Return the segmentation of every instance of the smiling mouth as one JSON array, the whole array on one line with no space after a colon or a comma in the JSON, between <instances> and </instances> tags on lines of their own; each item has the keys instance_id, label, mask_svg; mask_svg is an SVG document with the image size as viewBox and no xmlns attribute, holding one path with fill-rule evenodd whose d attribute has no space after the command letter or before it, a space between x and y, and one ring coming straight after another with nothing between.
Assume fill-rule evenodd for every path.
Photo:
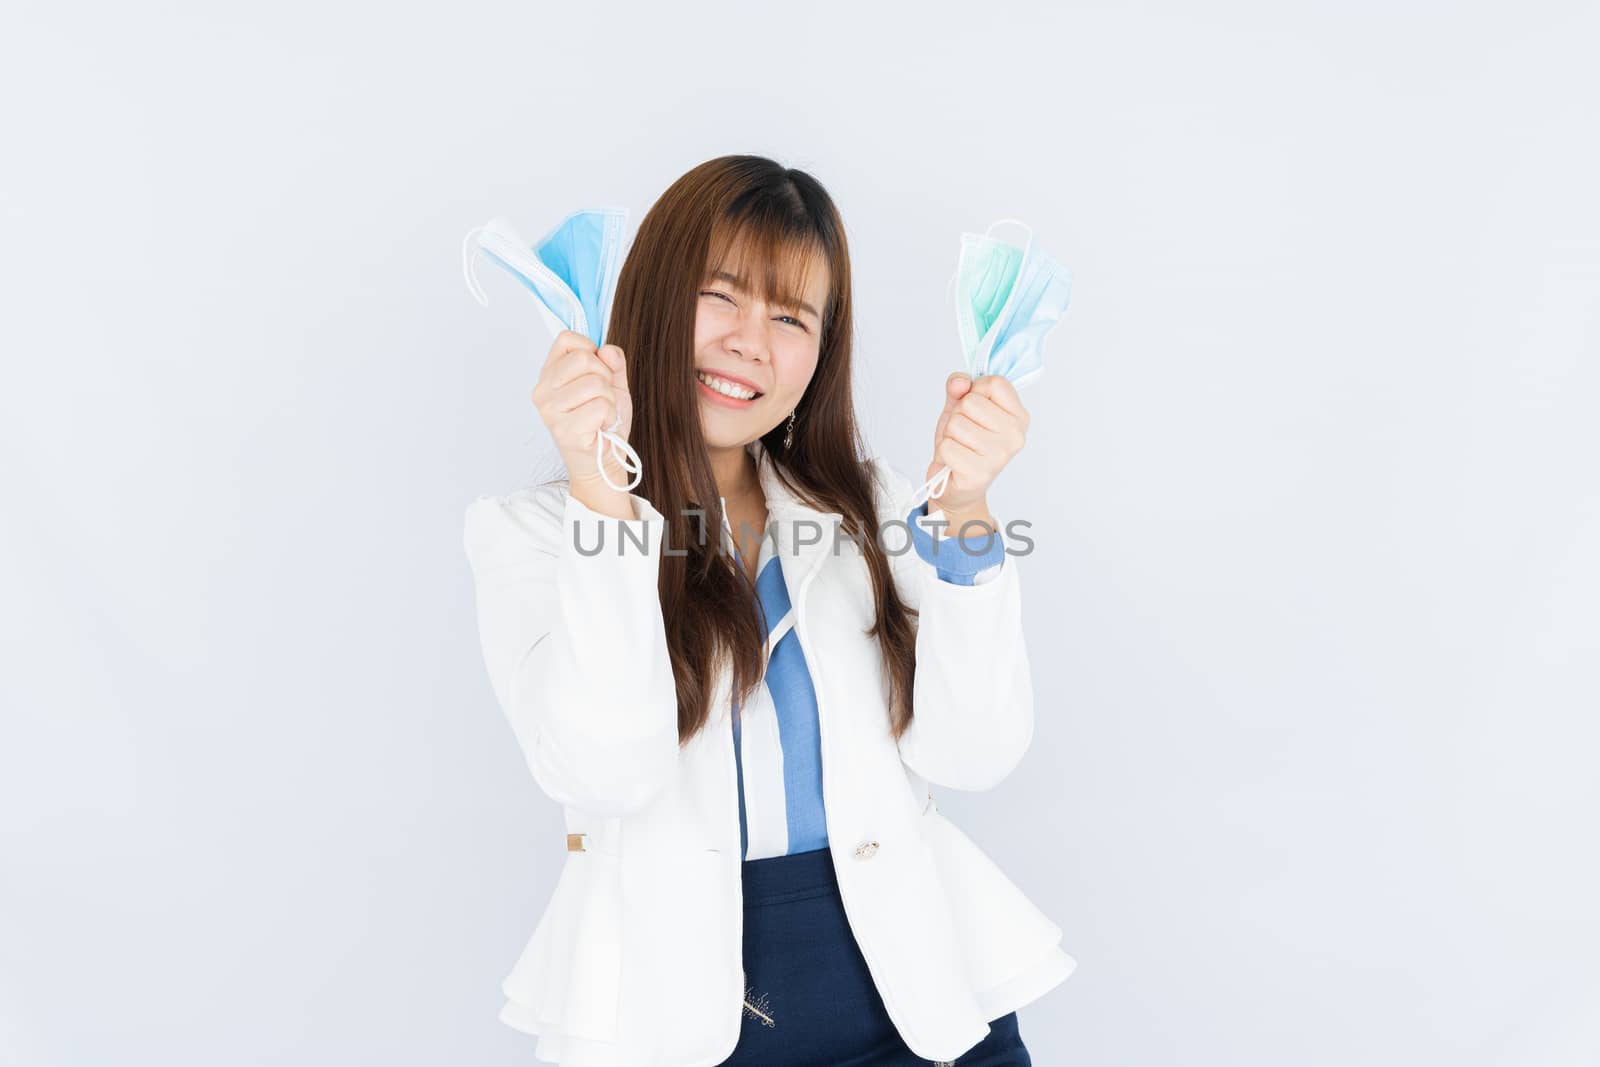
<instances>
[{"instance_id":1,"label":"smiling mouth","mask_svg":"<svg viewBox=\"0 0 1600 1067\"><path fill-rule=\"evenodd\" d=\"M697 380L710 389L731 399L748 401L760 398L764 393L741 386L718 377L697 371Z\"/></svg>"}]
</instances>

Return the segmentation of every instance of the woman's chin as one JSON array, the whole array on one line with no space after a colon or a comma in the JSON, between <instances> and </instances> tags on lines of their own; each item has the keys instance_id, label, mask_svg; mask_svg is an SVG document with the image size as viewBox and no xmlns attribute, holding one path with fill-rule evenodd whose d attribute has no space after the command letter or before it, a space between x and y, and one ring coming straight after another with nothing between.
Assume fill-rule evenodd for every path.
<instances>
[{"instance_id":1,"label":"woman's chin","mask_svg":"<svg viewBox=\"0 0 1600 1067\"><path fill-rule=\"evenodd\" d=\"M763 422L763 413L756 409L759 404L743 409L733 409L724 405L702 399L700 405L702 421L705 425L725 428L725 433L736 430L746 430Z\"/></svg>"},{"instance_id":2,"label":"woman's chin","mask_svg":"<svg viewBox=\"0 0 1600 1067\"><path fill-rule=\"evenodd\" d=\"M707 447L711 449L728 449L745 447L748 442L765 434L771 428L761 426L758 421L747 418L729 418L727 411L719 411L714 415L708 412L702 419L702 435Z\"/></svg>"}]
</instances>

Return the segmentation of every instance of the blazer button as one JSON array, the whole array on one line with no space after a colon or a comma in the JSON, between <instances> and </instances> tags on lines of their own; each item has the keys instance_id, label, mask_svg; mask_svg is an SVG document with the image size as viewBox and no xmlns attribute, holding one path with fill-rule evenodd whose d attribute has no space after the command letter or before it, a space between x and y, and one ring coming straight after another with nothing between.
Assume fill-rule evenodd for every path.
<instances>
[{"instance_id":1,"label":"blazer button","mask_svg":"<svg viewBox=\"0 0 1600 1067\"><path fill-rule=\"evenodd\" d=\"M856 847L854 853L857 858L866 859L870 858L878 852L879 844L876 840L867 842Z\"/></svg>"}]
</instances>

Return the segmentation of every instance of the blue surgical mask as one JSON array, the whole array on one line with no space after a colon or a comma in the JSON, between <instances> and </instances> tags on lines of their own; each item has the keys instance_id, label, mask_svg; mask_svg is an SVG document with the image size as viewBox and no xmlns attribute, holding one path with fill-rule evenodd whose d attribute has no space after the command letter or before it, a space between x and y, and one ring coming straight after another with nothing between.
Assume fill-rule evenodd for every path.
<instances>
[{"instance_id":1,"label":"blue surgical mask","mask_svg":"<svg viewBox=\"0 0 1600 1067\"><path fill-rule=\"evenodd\" d=\"M1034 243L1031 229L1013 219L993 223L983 235L963 233L954 284L957 331L967 370L973 379L999 373L1018 387L1035 382L1043 370L1043 340L1064 314L1070 299L1070 274ZM927 482L916 495L913 504L941 496L948 482L948 466ZM1029 233L1022 247L988 236L1003 222L1012 222Z\"/></svg>"},{"instance_id":2,"label":"blue surgical mask","mask_svg":"<svg viewBox=\"0 0 1600 1067\"><path fill-rule=\"evenodd\" d=\"M575 211L532 246L525 242L508 220L500 216L469 232L463 245L463 263L468 287L480 304L487 305L487 297L477 282L472 270L474 251L480 251L509 272L538 298L537 308L554 335L564 329L585 335L598 346L605 344L605 333L622 260L624 226L629 212L624 208L598 208ZM616 423L596 436L596 461L602 477L615 489L629 493L642 479L642 462L626 440L615 432L620 426L620 414ZM618 462L632 477L625 486L611 482L603 461L607 439Z\"/></svg>"}]
</instances>

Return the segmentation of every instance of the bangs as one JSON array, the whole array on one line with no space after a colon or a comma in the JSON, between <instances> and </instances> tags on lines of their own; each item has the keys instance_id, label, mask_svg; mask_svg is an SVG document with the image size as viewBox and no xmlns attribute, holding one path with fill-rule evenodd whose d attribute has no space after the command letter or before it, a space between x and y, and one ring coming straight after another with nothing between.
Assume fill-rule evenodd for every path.
<instances>
[{"instance_id":1,"label":"bangs","mask_svg":"<svg viewBox=\"0 0 1600 1067\"><path fill-rule=\"evenodd\" d=\"M711 237L705 274L705 281L725 281L746 293L757 295L767 304L787 310L803 310L814 316L815 324L820 328L826 321L829 307L811 308L806 299L807 286L815 270L826 269L827 261L820 241L813 234L788 232L777 225L748 221L741 225L723 223L714 228Z\"/></svg>"}]
</instances>

